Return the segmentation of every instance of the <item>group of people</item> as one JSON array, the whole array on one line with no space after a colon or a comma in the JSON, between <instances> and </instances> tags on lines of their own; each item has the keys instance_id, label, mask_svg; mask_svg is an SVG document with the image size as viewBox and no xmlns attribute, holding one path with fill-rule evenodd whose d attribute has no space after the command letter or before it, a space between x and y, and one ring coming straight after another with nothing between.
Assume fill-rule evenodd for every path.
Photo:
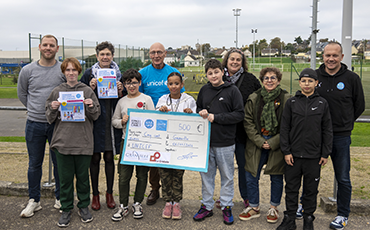
<instances>
[{"instance_id":1,"label":"group of people","mask_svg":"<svg viewBox=\"0 0 370 230\"><path fill-rule=\"evenodd\" d=\"M346 226L350 212L351 188L350 175L350 137L354 122L364 110L365 105L361 79L341 62L343 57L341 44L331 41L324 49L324 62L318 70L304 69L299 76L300 90L293 96L279 86L283 75L277 68L269 67L261 70L259 80L249 72L245 55L239 49L232 49L226 54L222 63L213 58L205 64L205 72L209 82L201 88L196 101L186 93L182 76L178 70L164 63L166 51L162 43L154 43L148 52L153 63L139 71L131 69L121 73L117 64L113 61L114 47L109 41L98 44L96 48L97 63L85 71L79 83L78 77L82 69L77 59L68 57L61 64L54 59L58 49L58 41L53 35L45 35L39 46L41 59L23 68L19 76L18 97L27 108L26 140L29 158L28 178L29 184L29 203L21 213L21 217L32 217L36 211L41 210L40 193L41 168L47 139L50 144L50 155L54 164L55 191L56 199L54 207L62 211L57 226L66 227L70 222L74 200L74 180L75 175L79 214L83 223L94 220L88 208L90 201L90 176L93 195L91 205L92 210L100 210L98 183L101 156L103 151L107 187L106 194L107 207L112 209L117 206L112 195L115 169L114 155L119 154L121 162L126 125L129 120L127 109L131 108L169 112L197 113L211 123L209 155L207 172L201 172L202 188L201 207L192 219L199 221L212 216L214 205L222 210L224 224L232 224L234 220L232 213L234 190L234 153L237 161L239 191L244 203L244 210L238 215L241 221L260 217L259 184L260 174L265 164L264 173L270 174L271 186L270 207L265 218L270 223L277 223L279 219L278 207L281 201L285 177L286 209L283 220L277 230L296 229L295 219L301 214L304 220L304 229L313 229L313 225L321 166L325 165L330 154L338 183L337 216L329 226L334 229L342 229ZM182 198L184 170L135 166L137 181L132 209L133 218L143 218L142 204L149 176L151 191L146 201L147 206L155 204L160 195L159 189L162 185L162 196L166 203L162 213L162 218L182 219L180 202ZM58 99L59 92L84 91L85 122L61 122L59 109L61 103ZM130 187L134 166L118 164L119 204L111 217L112 221L121 221L130 211L128 204ZM116 69L118 99L98 99L96 74L100 68ZM217 167L221 177L220 199L213 200ZM303 188L300 205L298 201L302 177Z\"/></svg>"}]
</instances>

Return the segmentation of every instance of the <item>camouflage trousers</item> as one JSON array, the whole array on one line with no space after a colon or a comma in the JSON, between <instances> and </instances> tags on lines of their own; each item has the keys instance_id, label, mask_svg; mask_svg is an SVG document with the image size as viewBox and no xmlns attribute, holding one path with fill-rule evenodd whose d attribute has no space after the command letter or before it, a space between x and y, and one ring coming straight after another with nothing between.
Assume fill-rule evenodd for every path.
<instances>
[{"instance_id":1,"label":"camouflage trousers","mask_svg":"<svg viewBox=\"0 0 370 230\"><path fill-rule=\"evenodd\" d=\"M160 168L159 171L161 179L162 185L162 195L163 199L167 202L174 201L174 202L178 202L182 199L183 189L183 180L184 170L170 169L164 168Z\"/></svg>"}]
</instances>

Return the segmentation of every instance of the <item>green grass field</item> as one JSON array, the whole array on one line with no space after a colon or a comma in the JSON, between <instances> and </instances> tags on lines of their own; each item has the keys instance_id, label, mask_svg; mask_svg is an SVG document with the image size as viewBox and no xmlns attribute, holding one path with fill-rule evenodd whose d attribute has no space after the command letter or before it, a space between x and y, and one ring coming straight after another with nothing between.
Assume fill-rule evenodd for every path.
<instances>
[{"instance_id":1,"label":"green grass field","mask_svg":"<svg viewBox=\"0 0 370 230\"><path fill-rule=\"evenodd\" d=\"M0 98L18 98L17 95L17 89L16 87L12 87L10 88L0 88Z\"/></svg>"}]
</instances>

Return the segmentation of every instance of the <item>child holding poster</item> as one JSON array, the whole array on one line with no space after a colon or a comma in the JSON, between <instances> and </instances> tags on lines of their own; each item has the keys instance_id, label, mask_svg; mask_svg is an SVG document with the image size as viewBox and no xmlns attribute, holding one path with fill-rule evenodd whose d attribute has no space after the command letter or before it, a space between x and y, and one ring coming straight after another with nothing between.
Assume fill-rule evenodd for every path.
<instances>
[{"instance_id":1,"label":"child holding poster","mask_svg":"<svg viewBox=\"0 0 370 230\"><path fill-rule=\"evenodd\" d=\"M220 202L223 214L224 223L230 225L234 222L231 210L233 203L232 201L234 192L233 178L234 170L234 156L235 146L236 126L244 117L244 110L242 96L237 87L232 83L223 81L224 71L219 61L215 59L210 59L205 66L205 71L209 82L201 88L196 102L197 106L197 111L201 117L211 122L211 130L209 154L208 168L208 172L201 172L202 186L202 204L199 210L192 218L196 221L201 221L213 215L213 210L214 202L213 197L215 185L215 177L217 168L219 168L221 180Z\"/></svg>"},{"instance_id":2,"label":"child holding poster","mask_svg":"<svg viewBox=\"0 0 370 230\"><path fill-rule=\"evenodd\" d=\"M141 75L136 69L130 69L122 74L122 81L129 94L118 101L112 120L112 126L118 129L122 129L123 132L120 150L120 157L119 162L121 162L124 141L126 134L126 127L129 117L127 113L128 108L144 109L149 110L155 110L152 99L148 96L139 92L139 87L141 84ZM129 211L128 204L130 186L130 182L134 167L133 165L125 165L118 163L119 183L119 193L120 205L114 214L111 219L114 221L121 221L123 217L127 216ZM141 166L136 166L136 173L137 181L134 199L134 204L132 205L133 217L139 219L143 217L143 213L141 203L144 198L144 194L146 189L149 167Z\"/></svg>"},{"instance_id":3,"label":"child holding poster","mask_svg":"<svg viewBox=\"0 0 370 230\"><path fill-rule=\"evenodd\" d=\"M76 58L66 58L61 65L61 69L67 80L68 81L54 88L46 102L46 116L47 120L50 124L55 123L55 126L50 147L55 152L57 160L60 183L60 198L62 214L57 224L60 227L67 227L70 223L73 207L74 209L74 178L76 178L76 188L78 201L77 205L82 223L92 222L93 218L88 207L90 204L90 191L89 168L92 156L93 144L93 123L100 115L100 105L96 96L91 88L82 83L78 82L78 76L81 72L82 68L79 62ZM61 102L61 95L73 95L73 93L79 94L83 100L83 108L85 112L84 120L78 122L70 120L63 120L60 116L72 116L72 110L65 115L60 112L61 107L68 106L65 102Z\"/></svg>"},{"instance_id":4,"label":"child holding poster","mask_svg":"<svg viewBox=\"0 0 370 230\"><path fill-rule=\"evenodd\" d=\"M168 218L177 219L181 219L182 214L179 202L182 198L183 186L183 178L184 170L173 169L163 168L159 168L160 175L162 184L162 191L163 197L166 202L162 215L163 218ZM163 112L175 112L196 113L196 103L193 97L185 93L181 93L181 89L183 88L184 84L182 77L178 72L172 72L167 78L167 86L170 90L170 94L163 95L159 100L156 106L156 110Z\"/></svg>"}]
</instances>

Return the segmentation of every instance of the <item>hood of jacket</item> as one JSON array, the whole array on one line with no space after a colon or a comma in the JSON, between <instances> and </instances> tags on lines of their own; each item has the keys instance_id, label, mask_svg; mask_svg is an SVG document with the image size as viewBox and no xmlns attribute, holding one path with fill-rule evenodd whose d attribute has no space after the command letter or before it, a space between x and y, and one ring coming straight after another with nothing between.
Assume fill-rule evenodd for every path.
<instances>
[{"instance_id":1,"label":"hood of jacket","mask_svg":"<svg viewBox=\"0 0 370 230\"><path fill-rule=\"evenodd\" d=\"M312 95L308 96L309 100L310 99L320 96L317 91L316 88L314 92ZM308 97L302 93L301 90L298 90L295 95L297 97Z\"/></svg>"},{"instance_id":2,"label":"hood of jacket","mask_svg":"<svg viewBox=\"0 0 370 230\"><path fill-rule=\"evenodd\" d=\"M86 87L86 84L82 83L83 82L78 82L76 85L72 86L68 85L70 84L64 83L63 83L60 85L59 86L62 90L69 91L78 91L80 88L82 92L82 88Z\"/></svg>"}]
</instances>

